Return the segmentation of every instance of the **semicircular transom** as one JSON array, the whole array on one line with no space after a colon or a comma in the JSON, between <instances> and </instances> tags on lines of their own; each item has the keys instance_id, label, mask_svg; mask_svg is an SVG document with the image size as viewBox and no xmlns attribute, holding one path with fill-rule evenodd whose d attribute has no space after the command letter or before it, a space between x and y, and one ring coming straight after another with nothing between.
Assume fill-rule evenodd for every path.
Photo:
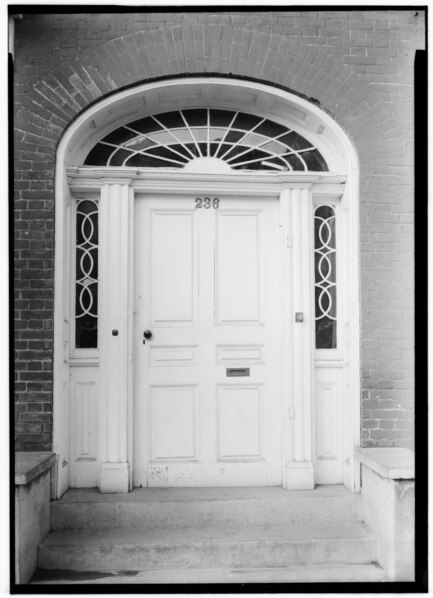
<instances>
[{"instance_id":1,"label":"semicircular transom","mask_svg":"<svg viewBox=\"0 0 433 598\"><path fill-rule=\"evenodd\" d=\"M202 107L183 109L149 115L123 124L112 130L96 143L84 159L84 166L122 166L142 168L182 168L188 171L213 172L227 172L231 170L264 171L329 171L328 166L323 156L314 144L292 128L263 116L243 111Z\"/></svg>"}]
</instances>

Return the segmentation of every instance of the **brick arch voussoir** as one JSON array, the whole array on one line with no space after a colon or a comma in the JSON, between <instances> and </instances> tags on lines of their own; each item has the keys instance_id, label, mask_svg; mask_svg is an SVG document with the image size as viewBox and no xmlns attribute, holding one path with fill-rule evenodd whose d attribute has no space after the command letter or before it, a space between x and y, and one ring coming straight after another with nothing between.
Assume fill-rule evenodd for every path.
<instances>
[{"instance_id":1,"label":"brick arch voussoir","mask_svg":"<svg viewBox=\"0 0 433 598\"><path fill-rule=\"evenodd\" d=\"M302 36L287 36L240 27L205 24L186 24L180 23L121 36L84 51L60 65L36 82L27 99L27 118L36 115L46 122L53 140L58 141L62 133L73 120L91 104L113 93L146 81L165 78L207 74L237 77L259 81L284 88L318 105L341 125L355 144L363 148L367 139L375 138L375 151L380 153L381 138L378 134L378 127L384 132L395 127L393 120L373 86L367 82L339 57L330 57L326 49L309 46L303 42Z\"/></svg>"}]
</instances>

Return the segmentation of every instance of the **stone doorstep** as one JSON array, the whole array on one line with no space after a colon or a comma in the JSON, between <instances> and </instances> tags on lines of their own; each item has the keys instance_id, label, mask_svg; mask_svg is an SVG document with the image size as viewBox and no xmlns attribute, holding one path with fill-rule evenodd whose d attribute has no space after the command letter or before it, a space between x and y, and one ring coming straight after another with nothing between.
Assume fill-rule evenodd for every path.
<instances>
[{"instance_id":1,"label":"stone doorstep","mask_svg":"<svg viewBox=\"0 0 433 598\"><path fill-rule=\"evenodd\" d=\"M250 526L305 523L333 521L362 521L361 496L352 494L342 486L319 486L313 491L287 491L280 487L222 488L148 488L134 489L130 494L101 494L91 489L69 489L59 501L51 502L51 522L53 530L117 529L137 527L142 529L224 525Z\"/></svg>"},{"instance_id":2,"label":"stone doorstep","mask_svg":"<svg viewBox=\"0 0 433 598\"><path fill-rule=\"evenodd\" d=\"M230 568L281 567L315 563L319 566L372 563L376 559L375 538L363 523L339 522L309 525L235 526L194 527L166 530L141 530L137 529L64 531L53 532L39 545L38 566L44 569L66 569L83 571L137 571L157 569Z\"/></svg>"},{"instance_id":3,"label":"stone doorstep","mask_svg":"<svg viewBox=\"0 0 433 598\"><path fill-rule=\"evenodd\" d=\"M124 503L135 502L162 502L171 501L178 502L201 501L205 502L260 499L290 501L294 499L319 499L329 497L351 497L356 496L342 485L317 485L314 490L285 490L281 486L247 487L194 487L177 488L173 487L167 488L136 488L128 493L111 494L101 493L96 489L80 489L70 488L56 504L79 503L103 503L120 502Z\"/></svg>"},{"instance_id":4,"label":"stone doorstep","mask_svg":"<svg viewBox=\"0 0 433 598\"><path fill-rule=\"evenodd\" d=\"M266 567L234 569L230 568L220 569L216 568L200 569L174 569L139 571L98 571L38 570L30 583L34 585L77 584L104 584L226 584L296 583L363 582L387 582L388 578L382 568L375 563L366 564L336 565L321 566L309 565L286 567Z\"/></svg>"},{"instance_id":5,"label":"stone doorstep","mask_svg":"<svg viewBox=\"0 0 433 598\"><path fill-rule=\"evenodd\" d=\"M228 524L202 527L190 526L182 528L168 529L155 528L143 529L138 528L95 530L62 530L53 532L40 544L40 548L62 546L75 547L80 546L88 548L107 545L114 546L133 546L176 545L182 546L192 543L213 542L226 544L232 542L290 542L303 543L315 541L354 539L358 540L371 539L373 535L363 522L339 521L337 522L320 522L283 525L264 525L248 526Z\"/></svg>"},{"instance_id":6,"label":"stone doorstep","mask_svg":"<svg viewBox=\"0 0 433 598\"><path fill-rule=\"evenodd\" d=\"M139 528L63 530L51 533L39 546L39 564L48 568L39 569L32 584L105 584L290 583L388 581L385 572L376 564L375 540L369 529L360 521L351 519L310 523L304 520L290 525L277 524L247 525L228 523L190 526L179 529L158 527L144 530ZM311 509L320 509L322 501L337 500L337 509L342 517L340 501L361 499L342 486L319 486L313 491L287 491L279 487L251 488L187 488L137 489L128 494L101 494L96 490L71 489L53 505L68 509L77 507L94 509L110 507L105 516L116 512L121 507L147 508L153 504L170 509L179 506L187 511L201 509L207 504L211 510L225 504L231 509L249 501L297 510L307 502L311 502Z\"/></svg>"}]
</instances>

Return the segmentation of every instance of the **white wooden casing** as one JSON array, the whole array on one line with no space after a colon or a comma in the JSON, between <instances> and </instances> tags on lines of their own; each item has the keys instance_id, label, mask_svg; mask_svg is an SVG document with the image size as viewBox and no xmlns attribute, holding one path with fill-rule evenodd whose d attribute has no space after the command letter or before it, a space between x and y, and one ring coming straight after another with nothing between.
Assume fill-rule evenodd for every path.
<instances>
[{"instance_id":1,"label":"white wooden casing","mask_svg":"<svg viewBox=\"0 0 433 598\"><path fill-rule=\"evenodd\" d=\"M109 115L105 107L138 93L138 89L120 93L90 109L72 125L59 146L56 182L56 238L54 406L54 449L58 454L58 492L60 496L70 484L80 485L79 476L88 485L107 487L130 488L133 465L133 383L132 366L133 228L134 193L216 193L243 196L254 194L280 196L281 231L280 240L281 284L285 286L281 299L282 326L284 330L281 380L283 385L282 419L284 432L283 483L287 488L287 472L296 470L301 487L310 487L313 467L317 483L342 465L342 481L352 490L357 489L359 476L353 457L353 447L359 443L359 338L358 315L358 211L357 196L358 174L356 157L349 141L335 123L318 109L285 92L249 82L238 82L238 86L256 89L262 100L268 94L279 98L273 105L283 114L285 110L311 130L320 119L325 123L325 134L317 145L328 158L334 172L344 172L348 175L297 173L263 174L241 173L160 172L121 168L65 168L65 163L73 164L78 151L82 153L91 145L92 128L85 125L99 113ZM110 287L118 293L117 303L101 304L100 322L111 335L116 313L121 316L121 326L125 328L120 355L110 347L108 336L101 337L100 350L87 355L74 353L71 296L73 209L69 195L102 194L101 199L101 226L104 221L104 196L119 197L120 188L129 208L122 207L123 219L115 217L113 208L110 238L117 235L116 248L104 248L101 235L101 258L108 264L104 251L118 255L122 267L101 281L101 289ZM313 300L312 223L313 203L328 203L336 205L338 261L338 351L331 355L313 349ZM83 406L83 396L91 397L99 388L96 429L86 428L97 437L97 465L83 454L83 447L70 435L69 413L72 419L94 412ZM320 412L339 431L340 441L330 446L326 428L316 420ZM298 229L289 229L294 217L306 235L295 242ZM152 90L165 87L165 82L142 86L151 96ZM302 285L294 293L287 275L287 271ZM303 324L293 322L294 311L303 311L305 318ZM341 414L342 424L329 416L329 410ZM341 446L341 456L334 459L335 446ZM117 373L107 373L107 364L112 364ZM233 82L218 80L217 84L229 87ZM114 389L117 383L125 392L120 394ZM119 110L117 121L112 121L111 129L122 117ZM120 427L112 426L117 414ZM196 79L184 85L204 83ZM303 260L303 267L296 260L295 255ZM229 357L221 353L221 362ZM300 405L301 394L307 399ZM211 89L213 81L205 80ZM296 369L302 361L302 372ZM291 341L296 337L296 349ZM338 171L340 155L342 168ZM309 272L301 274L304 266ZM255 356L260 359L260 349Z\"/></svg>"}]
</instances>

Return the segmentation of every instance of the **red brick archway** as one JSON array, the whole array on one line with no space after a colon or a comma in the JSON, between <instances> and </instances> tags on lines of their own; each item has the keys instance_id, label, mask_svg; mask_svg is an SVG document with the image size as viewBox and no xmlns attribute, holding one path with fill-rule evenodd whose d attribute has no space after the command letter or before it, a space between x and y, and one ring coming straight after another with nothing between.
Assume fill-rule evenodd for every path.
<instances>
[{"instance_id":1,"label":"red brick archway","mask_svg":"<svg viewBox=\"0 0 433 598\"><path fill-rule=\"evenodd\" d=\"M320 49L285 36L238 28L209 25L177 25L119 37L79 54L71 60L65 61L35 83L31 92L26 96L17 116L17 125L23 120L32 122L31 134L44 139L47 149L57 142L62 132L75 117L92 103L118 90L148 80L170 77L208 74L241 77L280 86L313 102L335 117L357 143L360 153L367 144L370 158L378 157L388 145L375 144L376 150L372 156L372 139L383 140L384 132L395 128L393 116L381 97L357 70L370 61L364 56L342 57L330 56L325 46ZM25 140L18 133L19 147L26 151ZM403 143L391 145L395 152L403 149Z\"/></svg>"}]
</instances>

